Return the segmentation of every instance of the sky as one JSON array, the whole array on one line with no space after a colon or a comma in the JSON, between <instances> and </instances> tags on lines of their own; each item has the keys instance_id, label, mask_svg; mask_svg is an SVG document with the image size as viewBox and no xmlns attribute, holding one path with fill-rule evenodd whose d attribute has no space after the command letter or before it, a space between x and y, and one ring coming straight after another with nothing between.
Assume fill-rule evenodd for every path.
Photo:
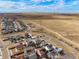
<instances>
[{"instance_id":1,"label":"sky","mask_svg":"<svg viewBox=\"0 0 79 59\"><path fill-rule=\"evenodd\" d=\"M79 0L0 0L0 13L13 13L24 12L22 13L27 12L42 12L55 13L79 13Z\"/></svg>"}]
</instances>

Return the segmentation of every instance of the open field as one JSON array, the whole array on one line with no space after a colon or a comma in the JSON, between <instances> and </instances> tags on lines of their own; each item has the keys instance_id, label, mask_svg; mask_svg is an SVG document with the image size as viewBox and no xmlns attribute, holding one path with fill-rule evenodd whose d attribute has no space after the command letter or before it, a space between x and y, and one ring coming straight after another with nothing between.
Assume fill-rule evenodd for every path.
<instances>
[{"instance_id":1,"label":"open field","mask_svg":"<svg viewBox=\"0 0 79 59\"><path fill-rule=\"evenodd\" d=\"M48 28L53 30L57 32L63 36L70 39L71 40L75 42L79 43L79 20L40 20L42 21L38 20L32 20L35 22L47 27Z\"/></svg>"}]
</instances>

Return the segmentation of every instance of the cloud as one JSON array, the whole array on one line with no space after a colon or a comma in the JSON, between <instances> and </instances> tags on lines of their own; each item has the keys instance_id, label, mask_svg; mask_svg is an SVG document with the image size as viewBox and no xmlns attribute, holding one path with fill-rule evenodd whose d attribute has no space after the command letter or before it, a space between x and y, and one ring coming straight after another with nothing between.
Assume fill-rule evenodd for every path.
<instances>
[{"instance_id":1,"label":"cloud","mask_svg":"<svg viewBox=\"0 0 79 59\"><path fill-rule=\"evenodd\" d=\"M76 0L71 3L71 2L65 2L64 0L28 0L27 2L26 0L18 0L18 1L15 1L15 0L13 1L13 0L4 0L4 1L3 0L2 1L0 0L0 13L1 11L4 11L4 12L29 12L30 11L30 12L35 12L36 11L36 12L69 12L71 10L72 12L75 11L75 12L78 12L79 9L79 1L78 0ZM43 3L43 2L45 2ZM50 2L50 3L49 2ZM72 9L72 10L71 9Z\"/></svg>"},{"instance_id":2,"label":"cloud","mask_svg":"<svg viewBox=\"0 0 79 59\"><path fill-rule=\"evenodd\" d=\"M40 7L40 6L43 7L44 7L44 6L40 4L39 6L38 5L34 3L35 4L23 2L18 1L20 2L8 1L0 1L0 8L4 8L7 9L5 8L10 9L12 8L17 9L23 9L21 10L30 8L31 10L31 7L35 8L36 7ZM42 0L40 0L40 1L41 1ZM47 5L47 7L48 7L48 6ZM43 8L42 7L42 9L43 9Z\"/></svg>"},{"instance_id":3,"label":"cloud","mask_svg":"<svg viewBox=\"0 0 79 59\"><path fill-rule=\"evenodd\" d=\"M13 6L13 3L8 1L9 2L6 2L0 1L0 8L9 8Z\"/></svg>"},{"instance_id":4,"label":"cloud","mask_svg":"<svg viewBox=\"0 0 79 59\"><path fill-rule=\"evenodd\" d=\"M51 2L53 0L31 0L34 2Z\"/></svg>"},{"instance_id":5,"label":"cloud","mask_svg":"<svg viewBox=\"0 0 79 59\"><path fill-rule=\"evenodd\" d=\"M6 8L4 9L9 8L7 9L12 8L19 8L25 6L25 3L23 2L17 2L5 1L0 1L0 8Z\"/></svg>"},{"instance_id":6,"label":"cloud","mask_svg":"<svg viewBox=\"0 0 79 59\"><path fill-rule=\"evenodd\" d=\"M43 2L45 0L32 0L32 2Z\"/></svg>"}]
</instances>

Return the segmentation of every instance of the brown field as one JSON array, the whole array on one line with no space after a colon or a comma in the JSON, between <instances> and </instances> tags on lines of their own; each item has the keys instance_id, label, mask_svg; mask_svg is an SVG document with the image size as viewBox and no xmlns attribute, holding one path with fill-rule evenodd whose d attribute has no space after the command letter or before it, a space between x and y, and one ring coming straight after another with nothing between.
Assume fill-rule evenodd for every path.
<instances>
[{"instance_id":1,"label":"brown field","mask_svg":"<svg viewBox=\"0 0 79 59\"><path fill-rule=\"evenodd\" d=\"M34 18L32 19L32 17L29 19L28 20L35 22L57 32L63 36L77 43L79 43L79 18L78 18L78 15L76 16L75 15L69 16L69 15L55 15L51 18L50 19L42 19L40 18L38 19L38 18ZM26 18L24 18L24 22L26 22L27 19ZM30 19L31 19L31 20Z\"/></svg>"},{"instance_id":2,"label":"brown field","mask_svg":"<svg viewBox=\"0 0 79 59\"><path fill-rule=\"evenodd\" d=\"M68 38L73 41L79 43L79 20L40 20L42 21L36 20L32 20L44 26L46 26L46 27L55 31L67 38Z\"/></svg>"}]
</instances>

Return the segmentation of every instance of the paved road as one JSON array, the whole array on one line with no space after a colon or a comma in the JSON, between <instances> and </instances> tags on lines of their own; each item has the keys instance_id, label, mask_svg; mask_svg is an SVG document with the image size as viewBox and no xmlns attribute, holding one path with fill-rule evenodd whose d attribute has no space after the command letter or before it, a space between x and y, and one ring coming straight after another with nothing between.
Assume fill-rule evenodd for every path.
<instances>
[{"instance_id":1,"label":"paved road","mask_svg":"<svg viewBox=\"0 0 79 59\"><path fill-rule=\"evenodd\" d=\"M0 45L2 48L2 55L3 59L7 59L8 57L8 55L7 50L5 46L1 40L0 38Z\"/></svg>"},{"instance_id":2,"label":"paved road","mask_svg":"<svg viewBox=\"0 0 79 59\"><path fill-rule=\"evenodd\" d=\"M9 59L8 50L7 52L7 47L5 46L5 42L3 42L1 37L2 35L1 34L1 30L0 32L0 46L1 46L3 50L2 51L3 55L3 59Z\"/></svg>"}]
</instances>

